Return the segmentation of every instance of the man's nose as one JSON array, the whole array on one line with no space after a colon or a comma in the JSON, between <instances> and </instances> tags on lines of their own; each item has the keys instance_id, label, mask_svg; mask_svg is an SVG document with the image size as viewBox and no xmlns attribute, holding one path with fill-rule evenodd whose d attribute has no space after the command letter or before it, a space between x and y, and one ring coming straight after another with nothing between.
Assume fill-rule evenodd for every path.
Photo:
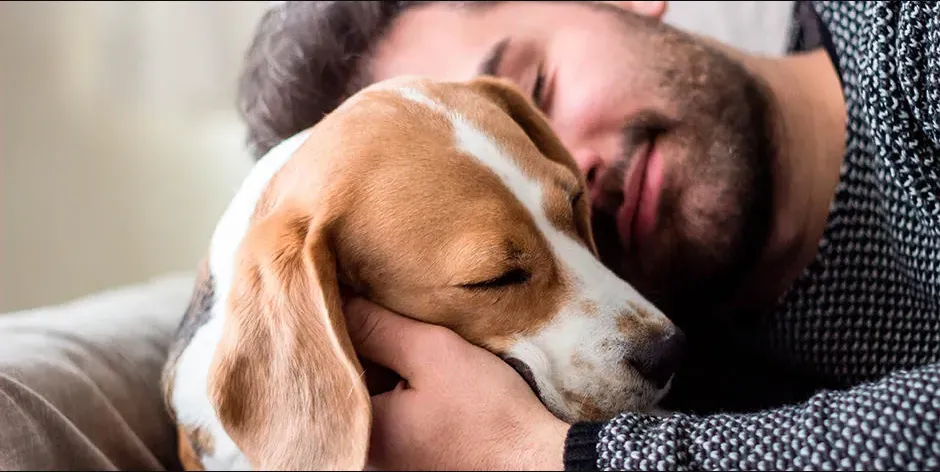
<instances>
[{"instance_id":1,"label":"man's nose","mask_svg":"<svg viewBox=\"0 0 940 472\"><path fill-rule=\"evenodd\" d=\"M573 156L580 170L585 177L587 182L588 188L593 188L595 182L604 169L605 164L599 153L589 149L583 149L575 152Z\"/></svg>"},{"instance_id":2,"label":"man's nose","mask_svg":"<svg viewBox=\"0 0 940 472\"><path fill-rule=\"evenodd\" d=\"M685 350L685 334L677 327L670 332L661 336L653 341L640 346L628 354L627 360L633 368L658 388L663 388L672 377L679 365Z\"/></svg>"}]
</instances>

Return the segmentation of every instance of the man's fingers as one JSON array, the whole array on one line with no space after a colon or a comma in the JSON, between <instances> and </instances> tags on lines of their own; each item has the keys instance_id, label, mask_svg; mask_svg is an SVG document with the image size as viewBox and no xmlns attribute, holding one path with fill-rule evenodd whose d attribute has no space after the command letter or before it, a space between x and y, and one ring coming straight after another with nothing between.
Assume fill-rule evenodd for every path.
<instances>
[{"instance_id":1,"label":"man's fingers","mask_svg":"<svg viewBox=\"0 0 940 472\"><path fill-rule=\"evenodd\" d=\"M409 429L411 416L407 414L410 410L405 407L402 402L408 402L406 396L414 392L406 390L405 382L401 381L393 390L372 397L372 410L373 414L372 431L370 436L369 463L375 470L402 470L402 458L396 456L413 449L411 442L415 433ZM402 417L403 412L407 413Z\"/></svg>"},{"instance_id":2,"label":"man's fingers","mask_svg":"<svg viewBox=\"0 0 940 472\"><path fill-rule=\"evenodd\" d=\"M415 383L416 363L421 361L421 337L428 332L429 325L399 315L362 299L353 299L347 303L344 310L351 339L358 353L362 356L395 371L410 382Z\"/></svg>"}]
</instances>

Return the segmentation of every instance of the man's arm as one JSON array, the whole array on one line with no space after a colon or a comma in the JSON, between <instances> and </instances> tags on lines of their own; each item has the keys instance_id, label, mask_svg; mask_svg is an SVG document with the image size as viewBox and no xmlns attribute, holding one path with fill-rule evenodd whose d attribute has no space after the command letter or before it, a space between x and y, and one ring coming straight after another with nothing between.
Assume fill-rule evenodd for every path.
<instances>
[{"instance_id":1,"label":"man's arm","mask_svg":"<svg viewBox=\"0 0 940 472\"><path fill-rule=\"evenodd\" d=\"M885 12L890 12L896 16L896 23L892 25L898 37L877 46L881 54L891 54L890 59L897 67L897 79L911 116L902 116L912 122L933 145L932 149L924 149L924 154L935 156L940 152L940 2L900 2L895 13L890 6L885 6ZM887 84L877 84L888 90ZM938 181L934 173L934 182Z\"/></svg>"},{"instance_id":2,"label":"man's arm","mask_svg":"<svg viewBox=\"0 0 940 472\"><path fill-rule=\"evenodd\" d=\"M940 363L914 370L895 373L881 380L842 391L825 391L815 394L805 403L752 414L719 414L707 416L676 415L663 418L627 413L605 423L581 423L573 426L568 435L565 454L565 468L569 470L634 470L693 469L714 470L823 469L830 470L899 469L935 470L940 467Z\"/></svg>"},{"instance_id":3,"label":"man's arm","mask_svg":"<svg viewBox=\"0 0 940 472\"><path fill-rule=\"evenodd\" d=\"M934 228L940 214L940 2L909 2L813 1L813 6L833 39L839 63L848 68L843 72L849 99L859 102L853 119L858 120L878 159L889 164L888 177L900 183Z\"/></svg>"},{"instance_id":4,"label":"man's arm","mask_svg":"<svg viewBox=\"0 0 940 472\"><path fill-rule=\"evenodd\" d=\"M179 470L175 432L160 394L159 378L169 343L192 291L193 278L172 276L93 294L67 303L11 313L0 313L0 470Z\"/></svg>"}]
</instances>

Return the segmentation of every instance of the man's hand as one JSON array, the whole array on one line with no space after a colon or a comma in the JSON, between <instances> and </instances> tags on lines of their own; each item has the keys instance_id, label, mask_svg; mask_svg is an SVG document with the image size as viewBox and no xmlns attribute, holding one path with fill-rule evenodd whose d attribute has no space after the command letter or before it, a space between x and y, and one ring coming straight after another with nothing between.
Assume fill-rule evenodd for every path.
<instances>
[{"instance_id":1,"label":"man's hand","mask_svg":"<svg viewBox=\"0 0 940 472\"><path fill-rule=\"evenodd\" d=\"M360 356L394 370L404 379L391 391L373 396L374 419L369 458L370 467L388 470L463 470L476 469L499 470L562 470L564 445L569 426L555 417L544 407L519 374L497 356L471 344L448 329L416 321L388 311L358 298L349 302L345 308L350 334Z\"/></svg>"}]
</instances>

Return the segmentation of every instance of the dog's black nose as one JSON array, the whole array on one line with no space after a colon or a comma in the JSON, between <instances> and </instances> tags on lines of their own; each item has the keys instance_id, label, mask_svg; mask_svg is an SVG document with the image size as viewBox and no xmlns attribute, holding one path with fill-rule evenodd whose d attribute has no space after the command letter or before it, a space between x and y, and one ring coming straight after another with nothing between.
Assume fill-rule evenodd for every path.
<instances>
[{"instance_id":1,"label":"dog's black nose","mask_svg":"<svg viewBox=\"0 0 940 472\"><path fill-rule=\"evenodd\" d=\"M628 362L643 376L658 388L663 388L674 374L680 362L685 350L685 335L678 327L671 332L637 349L629 355Z\"/></svg>"}]
</instances>

